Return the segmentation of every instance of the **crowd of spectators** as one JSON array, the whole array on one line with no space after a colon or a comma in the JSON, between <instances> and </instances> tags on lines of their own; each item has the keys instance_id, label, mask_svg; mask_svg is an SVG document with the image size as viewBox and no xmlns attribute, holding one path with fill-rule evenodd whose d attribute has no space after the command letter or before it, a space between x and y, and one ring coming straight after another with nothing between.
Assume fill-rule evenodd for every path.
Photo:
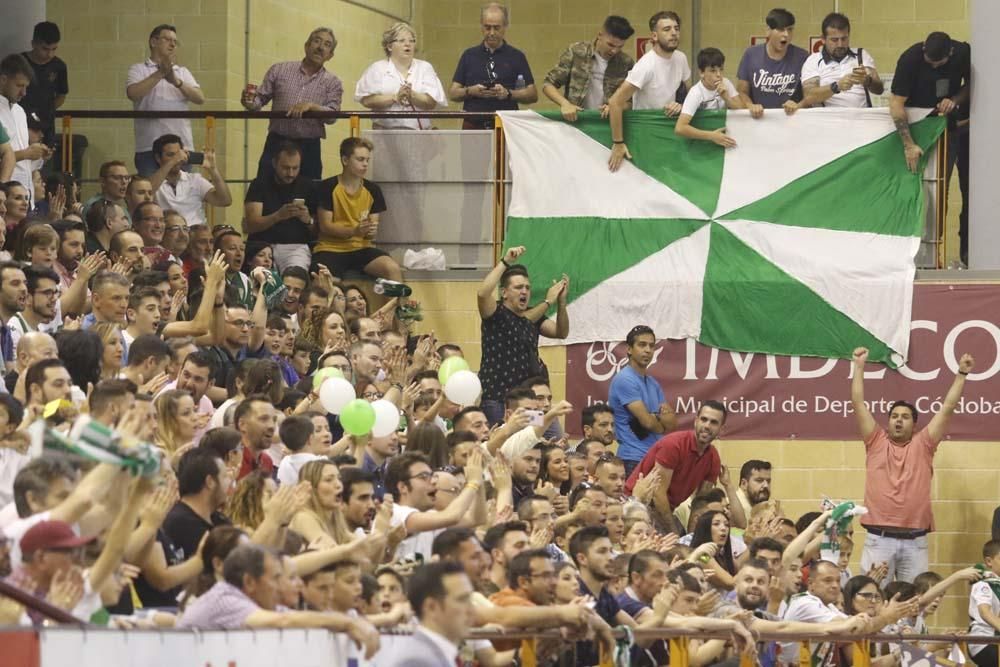
<instances>
[{"instance_id":1,"label":"crowd of spectators","mask_svg":"<svg viewBox=\"0 0 1000 667\"><path fill-rule=\"evenodd\" d=\"M361 273L399 284L403 271L375 242L386 201L378 185L366 179L374 148L367 139L349 138L340 145L341 174L324 179L319 149L327 121L302 115L341 106L342 82L325 67L338 45L332 29L318 28L307 37L304 60L277 64L241 97L245 108L287 110L287 118L272 120L257 174L244 199L244 229L208 224L203 206L231 206L232 196L211 149L195 153L187 120L136 119L135 173L120 159L100 166L100 192L83 202L73 177L57 172L38 182L54 131L54 113L69 95L67 66L54 55L61 36L53 23L40 23L29 51L0 61L0 243L0 357L0 523L6 580L89 622L114 626L213 629L315 627L341 632L370 656L380 647L378 628L412 628L384 664L517 664L517 642L466 641L470 627L562 628L561 638L538 645L541 660L593 666L616 626L726 632L728 640L691 641L689 660L700 667L751 654L765 667L800 663L796 643L756 642L756 632L923 632L950 587L970 582L971 636L1000 633L1000 541L983 545L983 565L940 574L929 570L927 535L934 527L931 499L932 462L975 360L966 354L939 411L921 429L916 407L897 400L882 427L864 402L865 348L855 351L851 396L867 461L860 574L851 572L852 527L831 536L834 507L787 517L772 487L772 466L765 453L730 472L713 444L726 429L728 407L717 400L702 401L690 429L681 429L663 387L647 373L658 345L654 330L640 324L625 334L629 362L615 376L606 401L582 408L579 425L563 423L575 408L555 394L538 351L539 337L566 339L570 330L566 275L535 302L521 247L509 249L478 287L482 336L481 399L462 405L448 398L447 361L465 354L455 343L416 333L396 296L375 307L368 289L344 280ZM612 169L630 156L622 135L625 109L663 109L684 136L734 147L730 136L696 130L689 121L700 109L745 108L759 118L767 107L867 106L884 87L869 53L850 49L848 18L832 13L822 24L826 47L811 56L791 43L794 16L779 8L767 14L768 40L743 54L735 85L723 77L724 53L707 47L696 58L700 79L692 85L676 12L658 12L649 21L653 47L636 63L622 49L634 31L625 18L609 16L592 41L570 45L541 88L571 123L589 108L610 119ZM526 57L506 41L508 10L493 2L482 9L482 42L463 53L447 95L471 111L513 110L538 98ZM959 122L968 105L969 46L935 32L901 56L893 81L893 114L910 164L920 157L906 127L904 105L931 106ZM383 37L386 57L365 70L355 100L378 111L432 110L448 103L433 66L416 58L415 30L397 23ZM129 69L126 93L139 110L184 109L205 99L191 72L177 63L177 30L162 24L150 33L148 60ZM399 426L383 434L351 432L322 395L329 375L339 375L362 401L389 406ZM642 638L631 647L630 665L666 664L668 643ZM38 611L0 597L2 623L40 624ZM815 643L814 665L843 664L837 644ZM425 119L386 117L378 128L427 130ZM900 664L897 644L872 646L879 667ZM977 665L995 665L996 645L969 646ZM140 451L160 462L136 475Z\"/></svg>"}]
</instances>

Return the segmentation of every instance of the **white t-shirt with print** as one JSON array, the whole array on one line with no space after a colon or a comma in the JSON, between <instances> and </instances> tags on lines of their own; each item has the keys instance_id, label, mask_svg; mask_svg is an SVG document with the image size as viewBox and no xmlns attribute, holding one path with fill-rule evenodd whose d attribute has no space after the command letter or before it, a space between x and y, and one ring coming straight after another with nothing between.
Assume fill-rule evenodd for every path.
<instances>
[{"instance_id":1,"label":"white t-shirt with print","mask_svg":"<svg viewBox=\"0 0 1000 667\"><path fill-rule=\"evenodd\" d=\"M981 581L974 584L971 589L968 611L971 621L970 629L968 634L974 636L995 636L996 630L984 620L979 612L979 605L990 605L993 615L1000 616L1000 600L993 592L989 584L985 581ZM974 645L969 643L969 654L976 655L987 645Z\"/></svg>"}]
</instances>

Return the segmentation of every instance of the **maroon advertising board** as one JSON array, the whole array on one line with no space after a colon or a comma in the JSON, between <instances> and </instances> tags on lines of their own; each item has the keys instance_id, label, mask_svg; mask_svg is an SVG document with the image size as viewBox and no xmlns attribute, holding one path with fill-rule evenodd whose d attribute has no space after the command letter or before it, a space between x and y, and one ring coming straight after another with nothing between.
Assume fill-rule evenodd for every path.
<instances>
[{"instance_id":1,"label":"maroon advertising board","mask_svg":"<svg viewBox=\"0 0 1000 667\"><path fill-rule=\"evenodd\" d=\"M687 340L660 340L649 373L660 382L668 401L678 413L682 427L689 427L702 400L723 400L731 411L726 430L726 439L784 439L845 440L858 438L850 397L851 362L847 360L789 357L718 350ZM922 415L937 411L955 375L959 358L968 351L976 362L947 434L954 440L1000 440L1000 285L975 283L917 284L914 291L908 364L894 371L873 363L866 368L866 401L878 420L883 422L889 404L900 398L914 403ZM625 343L579 343L567 347L567 398L577 410L565 420L568 432L580 435L579 411L582 406L606 401L611 380L617 370L627 363Z\"/></svg>"}]
</instances>

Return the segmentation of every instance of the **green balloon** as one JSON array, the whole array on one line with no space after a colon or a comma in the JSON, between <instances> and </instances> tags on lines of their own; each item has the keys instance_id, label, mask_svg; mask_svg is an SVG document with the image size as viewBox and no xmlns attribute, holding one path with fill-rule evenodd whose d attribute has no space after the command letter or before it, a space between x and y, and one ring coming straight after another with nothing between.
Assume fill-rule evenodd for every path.
<instances>
[{"instance_id":1,"label":"green balloon","mask_svg":"<svg viewBox=\"0 0 1000 667\"><path fill-rule=\"evenodd\" d=\"M438 374L438 378L442 386L446 385L450 377L456 372L462 370L470 370L468 362L462 357L453 356L442 361Z\"/></svg>"},{"instance_id":2,"label":"green balloon","mask_svg":"<svg viewBox=\"0 0 1000 667\"><path fill-rule=\"evenodd\" d=\"M317 391L325 379L333 377L346 379L343 373L340 369L331 367L321 369L314 374L313 381L313 389Z\"/></svg>"},{"instance_id":3,"label":"green balloon","mask_svg":"<svg viewBox=\"0 0 1000 667\"><path fill-rule=\"evenodd\" d=\"M345 431L356 436L368 435L375 423L376 418L374 410L369 402L363 399L354 399L343 408L340 414L340 422Z\"/></svg>"}]
</instances>

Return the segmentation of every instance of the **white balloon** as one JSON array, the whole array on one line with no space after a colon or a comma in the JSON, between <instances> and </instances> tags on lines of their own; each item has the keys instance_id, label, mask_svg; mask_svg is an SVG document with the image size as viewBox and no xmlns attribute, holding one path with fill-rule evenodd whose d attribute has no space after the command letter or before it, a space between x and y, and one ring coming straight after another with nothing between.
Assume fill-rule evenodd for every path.
<instances>
[{"instance_id":1,"label":"white balloon","mask_svg":"<svg viewBox=\"0 0 1000 667\"><path fill-rule=\"evenodd\" d=\"M475 405L481 393L482 389L480 381L477 375L471 371L467 370L461 370L453 373L444 388L444 393L449 400L459 405L464 406Z\"/></svg>"},{"instance_id":2,"label":"white balloon","mask_svg":"<svg viewBox=\"0 0 1000 667\"><path fill-rule=\"evenodd\" d=\"M375 422L371 430L372 436L378 438L387 436L394 432L398 429L400 421L400 412L396 405L389 401L383 399L375 401L371 404L375 414Z\"/></svg>"},{"instance_id":3,"label":"white balloon","mask_svg":"<svg viewBox=\"0 0 1000 667\"><path fill-rule=\"evenodd\" d=\"M324 408L328 412L336 415L340 413L344 406L356 398L356 393L354 387L346 379L334 377L330 377L323 381L319 393L320 402Z\"/></svg>"}]
</instances>

